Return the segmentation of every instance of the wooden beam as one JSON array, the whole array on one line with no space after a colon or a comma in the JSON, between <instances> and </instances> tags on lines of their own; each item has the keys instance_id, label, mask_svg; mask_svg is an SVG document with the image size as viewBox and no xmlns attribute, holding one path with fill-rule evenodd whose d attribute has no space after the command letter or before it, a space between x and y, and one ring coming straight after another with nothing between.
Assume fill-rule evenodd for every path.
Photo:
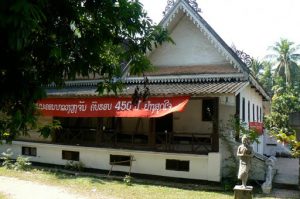
<instances>
[{"instance_id":1,"label":"wooden beam","mask_svg":"<svg viewBox=\"0 0 300 199\"><path fill-rule=\"evenodd\" d=\"M212 151L215 152L219 152L219 98L215 98L214 102L215 112L214 110L213 121L213 126L212 143Z\"/></svg>"},{"instance_id":2,"label":"wooden beam","mask_svg":"<svg viewBox=\"0 0 300 199\"><path fill-rule=\"evenodd\" d=\"M96 133L96 137L95 141L96 145L100 145L103 140L103 118L97 118L97 124Z\"/></svg>"},{"instance_id":3,"label":"wooden beam","mask_svg":"<svg viewBox=\"0 0 300 199\"><path fill-rule=\"evenodd\" d=\"M155 120L154 118L150 118L149 121L149 129L148 144L150 146L154 146L156 144L155 133Z\"/></svg>"}]
</instances>

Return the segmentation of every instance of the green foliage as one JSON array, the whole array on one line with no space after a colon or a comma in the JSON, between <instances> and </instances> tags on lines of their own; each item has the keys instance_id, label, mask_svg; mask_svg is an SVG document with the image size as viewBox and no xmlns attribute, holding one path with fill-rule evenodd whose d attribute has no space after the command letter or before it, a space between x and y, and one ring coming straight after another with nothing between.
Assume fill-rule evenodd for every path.
<instances>
[{"instance_id":1,"label":"green foliage","mask_svg":"<svg viewBox=\"0 0 300 199\"><path fill-rule=\"evenodd\" d=\"M224 189L224 191L232 191L235 185L237 185L238 182L237 177L234 177L230 178L226 178L222 179L222 182L221 183ZM235 174L236 176L236 171L238 170L235 170Z\"/></svg>"},{"instance_id":2,"label":"green foliage","mask_svg":"<svg viewBox=\"0 0 300 199\"><path fill-rule=\"evenodd\" d=\"M80 161L74 161L70 160L72 161L67 161L66 165L65 166L66 169L74 171L83 171L85 166L84 163L83 163Z\"/></svg>"},{"instance_id":3,"label":"green foliage","mask_svg":"<svg viewBox=\"0 0 300 199\"><path fill-rule=\"evenodd\" d=\"M248 136L252 144L254 142L259 143L259 139L258 141L259 135L257 131L256 133L256 130L249 128L248 124L242 121L238 118L234 116L231 116L230 121L229 119L229 124L234 131L239 135L239 139L240 138L244 135L246 135Z\"/></svg>"},{"instance_id":4,"label":"green foliage","mask_svg":"<svg viewBox=\"0 0 300 199\"><path fill-rule=\"evenodd\" d=\"M131 186L133 181L133 178L129 175L125 175L125 177L123 179L124 183L128 186Z\"/></svg>"},{"instance_id":5,"label":"green foliage","mask_svg":"<svg viewBox=\"0 0 300 199\"><path fill-rule=\"evenodd\" d=\"M250 67L250 71L255 77L259 78L264 67L263 62L262 62L257 59L252 59L252 62Z\"/></svg>"},{"instance_id":6,"label":"green foliage","mask_svg":"<svg viewBox=\"0 0 300 199\"><path fill-rule=\"evenodd\" d=\"M298 92L293 89L289 89L287 90L275 93L272 99L272 111L269 115L265 117L265 125L268 130L269 128L269 133L273 136L280 142L289 144L292 151L292 155L296 156L300 156L300 144L296 141L295 132L293 128L289 124L289 117L290 113L296 112L300 111L300 96Z\"/></svg>"},{"instance_id":7,"label":"green foliage","mask_svg":"<svg viewBox=\"0 0 300 199\"><path fill-rule=\"evenodd\" d=\"M9 141L20 133L26 134L27 130L35 127L37 113L34 105L37 100L46 96L43 86L53 83L58 86L63 86L65 80L72 80L79 76L86 77L93 74L104 78L104 82L99 84L99 92L103 93L107 90L117 93L122 87L118 80L122 73L121 63L127 63L131 60L131 73L141 74L145 70L152 67L150 63L145 56L146 52L166 41L172 42L166 30L154 24L143 9L142 4L137 0L126 0L98 1L82 0L76 1L62 0L58 1L43 0L31 1L18 0L14 1L0 1L0 8L0 97L0 138ZM50 127L46 127L41 131L43 136L51 132Z\"/></svg>"},{"instance_id":8,"label":"green foliage","mask_svg":"<svg viewBox=\"0 0 300 199\"><path fill-rule=\"evenodd\" d=\"M18 156L16 160L15 161L12 159L13 153L11 150L12 149L7 149L7 151L2 153L2 157L0 158L2 162L2 166L8 169L23 170L28 170L30 168L31 164L31 161L30 163L29 158L22 156Z\"/></svg>"},{"instance_id":9,"label":"green foliage","mask_svg":"<svg viewBox=\"0 0 300 199\"><path fill-rule=\"evenodd\" d=\"M294 46L296 45L292 42L285 39L281 38L279 42L277 42L272 46L269 48L274 53L267 56L275 63L276 67L274 74L275 77L282 77L285 81L286 86L291 86L295 85L295 83L299 81L300 70L298 65L297 64L297 63L300 59L300 54L298 53L299 47L300 46Z\"/></svg>"},{"instance_id":10,"label":"green foliage","mask_svg":"<svg viewBox=\"0 0 300 199\"><path fill-rule=\"evenodd\" d=\"M17 170L28 170L30 168L31 164L31 162L30 162L28 157L20 156L18 156L15 163L14 164L14 169Z\"/></svg>"},{"instance_id":11,"label":"green foliage","mask_svg":"<svg viewBox=\"0 0 300 199\"><path fill-rule=\"evenodd\" d=\"M7 149L7 151L2 153L1 155L3 156L0 158L2 162L2 166L3 166L8 169L12 169L14 166L12 157L13 153L11 150L12 149Z\"/></svg>"},{"instance_id":12,"label":"green foliage","mask_svg":"<svg viewBox=\"0 0 300 199\"><path fill-rule=\"evenodd\" d=\"M62 128L61 125L60 121L58 120L53 120L52 124L48 124L43 126L39 128L38 132L40 132L40 133L44 138L48 138L48 137Z\"/></svg>"},{"instance_id":13,"label":"green foliage","mask_svg":"<svg viewBox=\"0 0 300 199\"><path fill-rule=\"evenodd\" d=\"M273 91L272 93L273 81L272 72L271 67L272 69L272 64L270 62L264 61L262 62L263 68L262 73L258 78L259 82L261 83L263 87L270 96L272 96Z\"/></svg>"},{"instance_id":14,"label":"green foliage","mask_svg":"<svg viewBox=\"0 0 300 199\"><path fill-rule=\"evenodd\" d=\"M299 142L296 141L295 132L289 125L289 114L295 112L300 111L300 69L298 63L300 59L299 49L299 45L296 45L292 42L286 39L282 39L269 48L274 53L267 56L270 62L265 62L263 72L261 76L258 76L260 82L271 96L273 95L272 99L271 112L267 117L266 115L264 122L265 126L269 131L271 136L275 137L278 142L289 144L293 155L296 156L300 156L300 151Z\"/></svg>"},{"instance_id":15,"label":"green foliage","mask_svg":"<svg viewBox=\"0 0 300 199\"><path fill-rule=\"evenodd\" d=\"M295 112L300 111L300 100L299 95L294 89L290 89L283 92L276 92L273 97L272 100L272 108L271 106L272 111L269 116L266 117L265 123L267 128L272 131L281 131L279 130L280 128L283 133L292 134L293 134L291 127L289 125L289 114Z\"/></svg>"}]
</instances>

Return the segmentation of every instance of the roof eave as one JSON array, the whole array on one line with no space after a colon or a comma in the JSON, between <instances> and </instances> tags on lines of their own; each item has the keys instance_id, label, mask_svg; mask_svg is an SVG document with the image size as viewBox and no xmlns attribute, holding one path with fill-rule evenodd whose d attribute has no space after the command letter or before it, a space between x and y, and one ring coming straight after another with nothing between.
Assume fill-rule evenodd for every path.
<instances>
[{"instance_id":1,"label":"roof eave","mask_svg":"<svg viewBox=\"0 0 300 199\"><path fill-rule=\"evenodd\" d=\"M261 85L256 79L257 78L253 77L250 73L249 79L250 83L260 92L263 97L264 101L270 101L271 97L269 95Z\"/></svg>"}]
</instances>

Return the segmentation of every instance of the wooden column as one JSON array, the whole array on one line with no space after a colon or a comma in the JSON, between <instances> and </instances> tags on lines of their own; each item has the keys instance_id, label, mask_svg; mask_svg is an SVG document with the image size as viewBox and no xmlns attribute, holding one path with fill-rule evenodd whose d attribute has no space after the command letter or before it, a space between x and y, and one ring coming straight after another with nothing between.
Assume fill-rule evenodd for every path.
<instances>
[{"instance_id":1,"label":"wooden column","mask_svg":"<svg viewBox=\"0 0 300 199\"><path fill-rule=\"evenodd\" d=\"M239 141L240 133L240 95L239 93L236 97L236 110L234 118L237 121L234 121L238 123L236 124L235 125L236 129L235 140L238 141Z\"/></svg>"},{"instance_id":2,"label":"wooden column","mask_svg":"<svg viewBox=\"0 0 300 199\"><path fill-rule=\"evenodd\" d=\"M154 146L156 144L155 135L155 120L154 118L150 118L149 121L149 130L148 145L150 146Z\"/></svg>"},{"instance_id":3,"label":"wooden column","mask_svg":"<svg viewBox=\"0 0 300 199\"><path fill-rule=\"evenodd\" d=\"M95 141L96 145L100 145L103 140L103 118L97 118L97 124L96 133L96 137Z\"/></svg>"},{"instance_id":4,"label":"wooden column","mask_svg":"<svg viewBox=\"0 0 300 199\"><path fill-rule=\"evenodd\" d=\"M219 98L215 98L214 103L214 109L213 122L213 126L212 143L212 151L215 152L219 152Z\"/></svg>"}]
</instances>

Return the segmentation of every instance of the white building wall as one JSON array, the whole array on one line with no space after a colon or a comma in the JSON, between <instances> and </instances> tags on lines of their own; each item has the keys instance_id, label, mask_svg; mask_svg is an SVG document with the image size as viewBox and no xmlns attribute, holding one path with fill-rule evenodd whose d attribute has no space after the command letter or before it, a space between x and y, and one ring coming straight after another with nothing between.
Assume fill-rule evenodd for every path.
<instances>
[{"instance_id":1,"label":"white building wall","mask_svg":"<svg viewBox=\"0 0 300 199\"><path fill-rule=\"evenodd\" d=\"M188 66L215 65L223 65L229 63L222 54L218 52L217 48L212 45L210 41L204 35L192 22L184 13L184 17L181 18L178 23L171 32L170 36L176 44L169 43L165 43L160 46L152 52L149 56L151 63L155 66L165 67L180 66Z\"/></svg>"},{"instance_id":2,"label":"white building wall","mask_svg":"<svg viewBox=\"0 0 300 199\"><path fill-rule=\"evenodd\" d=\"M173 128L174 132L179 133L192 133L207 134L212 133L213 125L211 121L202 121L202 99L190 99L186 107L184 112L175 112L173 115Z\"/></svg>"},{"instance_id":3,"label":"white building wall","mask_svg":"<svg viewBox=\"0 0 300 199\"><path fill-rule=\"evenodd\" d=\"M248 125L249 122L262 122L263 124L263 99L261 95L260 96L258 91L257 93L256 90L249 85L247 87L240 92L240 118L242 122L243 106L243 97L245 100L245 121ZM264 141L263 136L259 136L259 141L261 143L254 143L253 145L254 151L258 153L263 154ZM248 108L248 102L250 102L250 109L249 111ZM248 118L248 113L250 111L250 121ZM257 106L258 108L258 119L257 116ZM254 113L253 110L253 104L254 106ZM261 113L262 116L260 116L260 111ZM254 114L254 119L253 117Z\"/></svg>"},{"instance_id":4,"label":"white building wall","mask_svg":"<svg viewBox=\"0 0 300 199\"><path fill-rule=\"evenodd\" d=\"M221 131L229 125L230 125L230 121L229 120L234 116L236 111L235 100L235 96L233 95L229 95L227 96L223 96L219 98L219 127Z\"/></svg>"},{"instance_id":5,"label":"white building wall","mask_svg":"<svg viewBox=\"0 0 300 199\"><path fill-rule=\"evenodd\" d=\"M219 182L221 179L221 157L219 153L210 153L206 155L185 154L171 153L153 152L132 150L100 148L73 146L49 144L34 143L17 141L13 141L11 145L7 144L0 145L0 152L3 152L10 148L14 154L14 158L22 154L22 146L33 147L37 147L37 156L35 157L29 156L31 161L51 164L64 165L68 162L62 159L62 150L75 151L80 152L80 160L85 166L87 168L106 170L110 170L111 166L109 163L110 159L110 155L131 155L134 159L131 171L133 173L139 173L153 175L157 175L169 177L187 178L192 179L215 181ZM189 171L180 171L166 170L166 159L186 160L189 161ZM114 166L112 171L118 171L129 172L129 166Z\"/></svg>"}]
</instances>

